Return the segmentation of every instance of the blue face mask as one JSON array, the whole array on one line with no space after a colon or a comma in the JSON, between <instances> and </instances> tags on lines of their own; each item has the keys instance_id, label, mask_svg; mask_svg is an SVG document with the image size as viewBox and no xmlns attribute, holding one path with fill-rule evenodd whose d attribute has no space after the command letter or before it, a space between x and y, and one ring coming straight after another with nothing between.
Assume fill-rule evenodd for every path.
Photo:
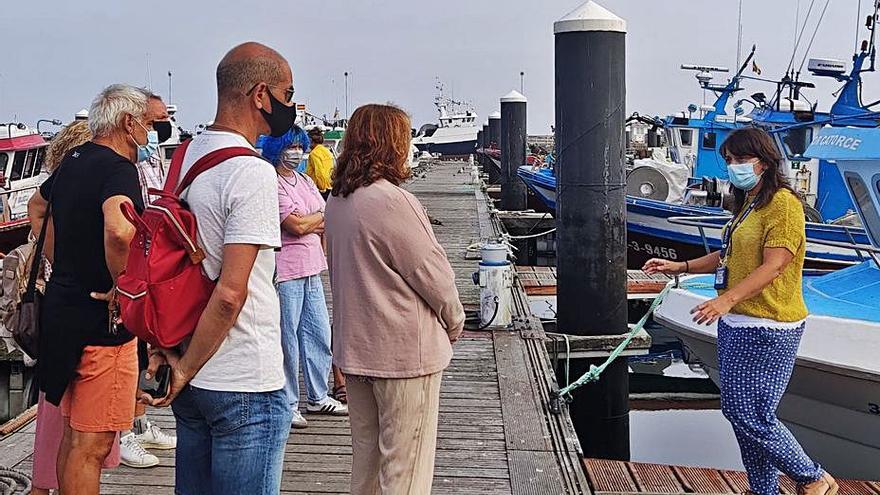
<instances>
[{"instance_id":1,"label":"blue face mask","mask_svg":"<svg viewBox=\"0 0 880 495\"><path fill-rule=\"evenodd\" d=\"M147 143L143 145L138 144L136 140L130 135L137 146L137 157L136 161L139 162L147 160L155 154L158 154L159 148L159 141L158 132L154 130L152 131L146 129L139 121L135 120L143 129L147 131Z\"/></svg>"},{"instance_id":2,"label":"blue face mask","mask_svg":"<svg viewBox=\"0 0 880 495\"><path fill-rule=\"evenodd\" d=\"M752 190L757 184L759 180L759 175L754 172L754 166L753 162L747 162L743 163L730 163L727 167L729 179L730 182L733 186L746 192Z\"/></svg>"}]
</instances>

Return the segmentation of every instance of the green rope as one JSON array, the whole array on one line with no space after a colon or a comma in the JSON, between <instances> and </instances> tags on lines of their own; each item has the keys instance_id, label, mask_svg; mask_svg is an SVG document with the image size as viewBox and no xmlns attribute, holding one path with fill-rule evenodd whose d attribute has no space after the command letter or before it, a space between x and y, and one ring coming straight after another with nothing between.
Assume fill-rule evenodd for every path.
<instances>
[{"instance_id":1,"label":"green rope","mask_svg":"<svg viewBox=\"0 0 880 495\"><path fill-rule=\"evenodd\" d=\"M572 397L572 392L588 383L599 380L602 372L623 353L633 339L644 327L648 320L662 301L673 287L674 283L670 282L656 297L652 302L648 310L642 317L632 328L621 343L614 349L606 360L599 366L591 365L589 370L576 380L558 391L557 396L570 402ZM701 283L693 283L685 285L681 285L680 288L691 289L698 289L715 288L711 284Z\"/></svg>"}]
</instances>

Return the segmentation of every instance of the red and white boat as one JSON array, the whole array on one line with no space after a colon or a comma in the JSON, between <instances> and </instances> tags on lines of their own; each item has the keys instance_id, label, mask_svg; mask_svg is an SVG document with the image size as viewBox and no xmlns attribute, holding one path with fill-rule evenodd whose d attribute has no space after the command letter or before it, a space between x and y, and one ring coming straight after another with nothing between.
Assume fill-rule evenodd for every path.
<instances>
[{"instance_id":1,"label":"red and white boat","mask_svg":"<svg viewBox=\"0 0 880 495\"><path fill-rule=\"evenodd\" d=\"M0 124L0 172L6 179L6 184L0 190L0 253L4 254L26 242L30 230L27 212L27 203L33 193L49 175L43 170L44 157L48 143L36 130L19 123Z\"/></svg>"}]
</instances>

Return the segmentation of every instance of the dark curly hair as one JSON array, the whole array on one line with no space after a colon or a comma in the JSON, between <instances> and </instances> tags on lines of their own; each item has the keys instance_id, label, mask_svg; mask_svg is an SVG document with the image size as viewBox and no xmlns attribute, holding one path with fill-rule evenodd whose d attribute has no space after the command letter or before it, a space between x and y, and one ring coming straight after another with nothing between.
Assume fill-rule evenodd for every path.
<instances>
[{"instance_id":1,"label":"dark curly hair","mask_svg":"<svg viewBox=\"0 0 880 495\"><path fill-rule=\"evenodd\" d=\"M758 159L766 168L761 177L756 199L756 208L760 209L768 205L777 191L781 189L786 189L800 199L782 170L783 158L769 134L762 129L751 127L736 130L730 134L720 147L720 154L728 161ZM737 214L745 207L747 192L732 186L734 196L733 213Z\"/></svg>"},{"instance_id":2,"label":"dark curly hair","mask_svg":"<svg viewBox=\"0 0 880 495\"><path fill-rule=\"evenodd\" d=\"M343 150L334 169L332 195L346 197L360 187L367 186L380 179L384 179L396 185L403 183L410 175L410 171L406 164L410 151L411 128L409 116L401 108L391 105L369 104L360 107L353 113L348 123L343 140Z\"/></svg>"}]
</instances>

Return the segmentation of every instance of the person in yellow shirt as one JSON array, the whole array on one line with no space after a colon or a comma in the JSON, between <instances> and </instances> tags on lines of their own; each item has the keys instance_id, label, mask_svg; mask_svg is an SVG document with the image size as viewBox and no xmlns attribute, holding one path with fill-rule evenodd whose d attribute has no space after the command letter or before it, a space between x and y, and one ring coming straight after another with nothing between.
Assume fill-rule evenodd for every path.
<instances>
[{"instance_id":1,"label":"person in yellow shirt","mask_svg":"<svg viewBox=\"0 0 880 495\"><path fill-rule=\"evenodd\" d=\"M329 195L332 185L333 156L329 149L323 145L324 139L322 131L318 127L309 131L309 137L312 143L312 148L309 154L306 170L306 174L314 181L325 201Z\"/></svg>"},{"instance_id":2,"label":"person in yellow shirt","mask_svg":"<svg viewBox=\"0 0 880 495\"><path fill-rule=\"evenodd\" d=\"M777 472L781 471L799 483L799 495L835 495L839 489L836 481L806 454L792 434L776 417L776 410L790 379L808 312L804 302L801 282L806 246L805 223L803 205L780 169L783 159L769 134L757 127L733 131L719 149L727 162L729 179L734 189L734 217L722 231L722 249L697 259L680 262L658 259L650 259L643 268L648 273L714 273L717 297L695 307L691 312L696 323L709 325L718 321L717 340L722 411L733 427L750 483L749 494L766 495L779 493Z\"/></svg>"}]
</instances>

